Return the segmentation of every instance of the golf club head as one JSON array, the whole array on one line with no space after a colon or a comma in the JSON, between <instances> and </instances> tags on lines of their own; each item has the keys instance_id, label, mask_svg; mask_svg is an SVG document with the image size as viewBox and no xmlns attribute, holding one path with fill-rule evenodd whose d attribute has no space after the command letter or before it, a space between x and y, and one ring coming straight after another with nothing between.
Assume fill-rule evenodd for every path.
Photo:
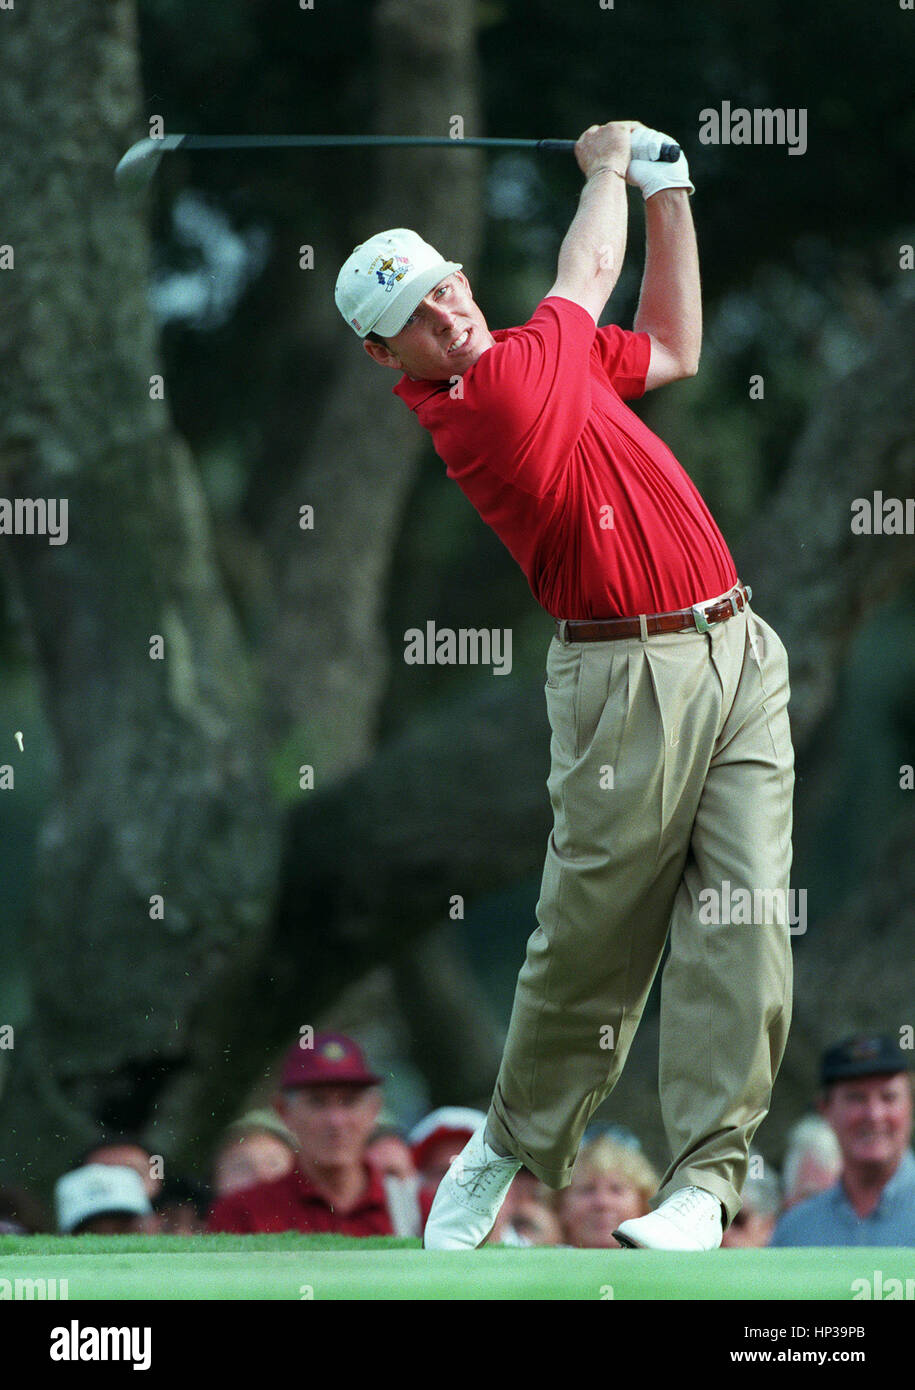
<instances>
[{"instance_id":1,"label":"golf club head","mask_svg":"<svg viewBox=\"0 0 915 1390\"><path fill-rule=\"evenodd\" d=\"M165 136L158 139L146 138L132 145L121 159L115 169L115 180L122 191L131 196L137 196L150 184L164 152L178 148L182 141L183 136Z\"/></svg>"}]
</instances>

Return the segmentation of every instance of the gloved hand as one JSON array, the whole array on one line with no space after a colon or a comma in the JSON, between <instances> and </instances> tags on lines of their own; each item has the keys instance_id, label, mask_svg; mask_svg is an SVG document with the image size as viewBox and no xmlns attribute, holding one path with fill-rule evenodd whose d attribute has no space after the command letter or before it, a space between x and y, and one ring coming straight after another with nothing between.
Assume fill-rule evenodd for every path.
<instances>
[{"instance_id":1,"label":"gloved hand","mask_svg":"<svg viewBox=\"0 0 915 1390\"><path fill-rule=\"evenodd\" d=\"M659 162L655 159L660 146L665 143L677 144L669 135L644 127L633 130L631 144L631 157L626 176L628 183L641 189L645 200L663 190L673 188L685 188L690 195L696 190L690 179L687 160L682 151L678 160L672 163Z\"/></svg>"}]
</instances>

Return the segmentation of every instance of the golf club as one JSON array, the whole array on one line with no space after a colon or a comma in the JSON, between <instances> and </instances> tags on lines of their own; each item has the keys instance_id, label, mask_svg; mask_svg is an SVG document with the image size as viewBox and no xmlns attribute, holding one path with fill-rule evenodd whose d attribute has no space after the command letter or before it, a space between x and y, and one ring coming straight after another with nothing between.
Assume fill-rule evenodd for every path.
<instances>
[{"instance_id":1,"label":"golf club","mask_svg":"<svg viewBox=\"0 0 915 1390\"><path fill-rule=\"evenodd\" d=\"M574 150L575 140L549 139L417 137L373 135L351 136L325 135L195 135L182 134L143 139L132 145L120 160L115 170L115 180L126 193L137 194L150 183L163 154L180 150L252 150L294 148L430 147L455 147L513 149L569 153ZM633 157L665 162L674 162L680 157L680 146L662 141L654 131L633 138Z\"/></svg>"}]
</instances>

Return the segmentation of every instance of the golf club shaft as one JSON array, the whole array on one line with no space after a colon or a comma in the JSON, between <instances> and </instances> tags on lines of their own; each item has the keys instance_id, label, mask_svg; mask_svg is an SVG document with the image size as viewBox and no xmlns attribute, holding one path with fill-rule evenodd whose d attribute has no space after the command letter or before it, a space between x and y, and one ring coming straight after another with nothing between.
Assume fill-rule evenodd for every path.
<instances>
[{"instance_id":1,"label":"golf club shaft","mask_svg":"<svg viewBox=\"0 0 915 1390\"><path fill-rule=\"evenodd\" d=\"M163 155L180 149L213 151L297 148L428 147L449 148L459 147L511 149L568 153L574 150L576 142L571 140L476 137L465 138L368 135L198 135L184 134L142 139L131 146L119 162L115 171L115 179L125 191L138 192L150 182ZM674 163L680 156L679 145L663 143L659 146L658 160Z\"/></svg>"},{"instance_id":2,"label":"golf club shaft","mask_svg":"<svg viewBox=\"0 0 915 1390\"><path fill-rule=\"evenodd\" d=\"M214 150L282 148L436 147L506 148L572 152L576 142L572 140L481 137L456 138L371 135L348 136L344 135L182 135L170 137L173 149ZM660 158L667 163L679 158L679 146L663 145Z\"/></svg>"}]
</instances>

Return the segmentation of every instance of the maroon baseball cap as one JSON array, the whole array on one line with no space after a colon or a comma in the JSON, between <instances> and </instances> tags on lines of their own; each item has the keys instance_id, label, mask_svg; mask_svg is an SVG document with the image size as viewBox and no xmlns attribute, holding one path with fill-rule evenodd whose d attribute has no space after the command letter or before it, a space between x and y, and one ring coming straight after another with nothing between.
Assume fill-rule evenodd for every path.
<instances>
[{"instance_id":1,"label":"maroon baseball cap","mask_svg":"<svg viewBox=\"0 0 915 1390\"><path fill-rule=\"evenodd\" d=\"M324 1032L315 1034L310 1044L306 1046L306 1038L300 1038L288 1052L283 1064L280 1084L282 1088L328 1084L357 1084L368 1086L381 1084L381 1078L368 1069L363 1052L351 1038L339 1033Z\"/></svg>"}]
</instances>

